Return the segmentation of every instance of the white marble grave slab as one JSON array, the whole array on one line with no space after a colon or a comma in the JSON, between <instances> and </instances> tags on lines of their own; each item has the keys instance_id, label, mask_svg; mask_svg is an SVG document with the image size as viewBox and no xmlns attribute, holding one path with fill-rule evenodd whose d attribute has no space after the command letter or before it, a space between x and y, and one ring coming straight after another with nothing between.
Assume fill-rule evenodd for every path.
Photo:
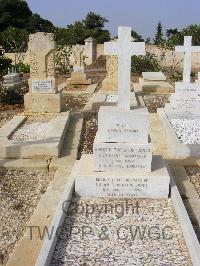
<instances>
[{"instance_id":1,"label":"white marble grave slab","mask_svg":"<svg viewBox=\"0 0 200 266\"><path fill-rule=\"evenodd\" d=\"M143 75L144 80L157 81L165 81L166 79L165 75L161 72L142 72L142 77Z\"/></svg>"},{"instance_id":2,"label":"white marble grave slab","mask_svg":"<svg viewBox=\"0 0 200 266\"><path fill-rule=\"evenodd\" d=\"M175 92L171 97L170 106L171 104L172 108L183 109L189 109L193 110L196 109L196 110L200 109L200 84L196 83L176 82L175 85Z\"/></svg>"},{"instance_id":3,"label":"white marble grave slab","mask_svg":"<svg viewBox=\"0 0 200 266\"><path fill-rule=\"evenodd\" d=\"M151 172L152 150L152 144L146 144L124 143L109 143L97 142L96 139L93 145L94 163L94 167L95 171L129 171L133 172L134 171L138 171Z\"/></svg>"},{"instance_id":4,"label":"white marble grave slab","mask_svg":"<svg viewBox=\"0 0 200 266\"><path fill-rule=\"evenodd\" d=\"M152 173L146 173L142 171L138 173L132 172L127 172L119 173L118 171L112 172L95 172L93 165L93 155L86 155L86 154L82 156L74 173L75 181L75 190L78 195L82 197L97 197L120 198L150 198L154 199L163 198L168 198L169 193L169 189L170 177L169 175L163 159L159 156L154 156L152 163Z\"/></svg>"},{"instance_id":5,"label":"white marble grave slab","mask_svg":"<svg viewBox=\"0 0 200 266\"><path fill-rule=\"evenodd\" d=\"M98 115L98 142L131 142L147 144L148 143L149 123L149 116L148 112L146 108L140 108L132 110L122 110L115 107L106 107L104 106L100 108Z\"/></svg>"}]
</instances>

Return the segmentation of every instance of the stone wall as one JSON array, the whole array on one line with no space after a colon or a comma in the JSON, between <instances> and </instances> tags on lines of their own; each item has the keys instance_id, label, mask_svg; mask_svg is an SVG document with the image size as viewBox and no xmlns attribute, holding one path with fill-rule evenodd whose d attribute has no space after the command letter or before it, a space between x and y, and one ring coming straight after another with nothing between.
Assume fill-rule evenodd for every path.
<instances>
[{"instance_id":1,"label":"stone wall","mask_svg":"<svg viewBox=\"0 0 200 266\"><path fill-rule=\"evenodd\" d=\"M168 66L170 66L175 63L179 62L179 67L181 67L183 66L183 62L180 62L183 58L183 53L177 53L175 54L171 51L167 51L166 54L165 60L163 63L163 65ZM195 70L200 70L200 53L192 53L192 69ZM147 45L146 48L147 51L154 54L160 58L162 53L162 52L157 46L153 45ZM17 60L17 64L20 61L29 64L30 62L30 57L28 53L19 55L16 56ZM97 59L100 55L104 55L104 45L102 44L97 44L97 49L96 53ZM13 60L13 63L15 60L15 54L13 53L5 53L5 56ZM87 58L86 63L86 64L90 64L92 62L91 58ZM75 61L72 55L70 59L72 65L74 61ZM75 47L76 46L72 46L72 50L74 51ZM88 54L90 53L85 53Z\"/></svg>"}]
</instances>

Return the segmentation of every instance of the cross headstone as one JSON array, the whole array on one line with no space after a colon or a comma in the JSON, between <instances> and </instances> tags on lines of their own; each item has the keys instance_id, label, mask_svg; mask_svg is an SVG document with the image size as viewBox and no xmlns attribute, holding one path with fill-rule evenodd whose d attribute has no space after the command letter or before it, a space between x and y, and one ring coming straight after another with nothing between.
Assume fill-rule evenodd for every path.
<instances>
[{"instance_id":1,"label":"cross headstone","mask_svg":"<svg viewBox=\"0 0 200 266\"><path fill-rule=\"evenodd\" d=\"M131 56L134 55L145 55L145 42L132 42L131 35L131 27L119 27L118 30L118 41L116 42L109 42L104 44L104 53L107 55L117 55L118 57L118 90L119 98L118 107L122 109L130 110L130 94L131 90L130 86L131 68Z\"/></svg>"},{"instance_id":2,"label":"cross headstone","mask_svg":"<svg viewBox=\"0 0 200 266\"><path fill-rule=\"evenodd\" d=\"M175 48L175 52L184 52L184 63L183 78L183 82L189 82L190 84L190 78L192 63L192 53L195 52L200 52L200 46L192 46L192 36L185 36L184 39L184 46L176 46Z\"/></svg>"}]
</instances>

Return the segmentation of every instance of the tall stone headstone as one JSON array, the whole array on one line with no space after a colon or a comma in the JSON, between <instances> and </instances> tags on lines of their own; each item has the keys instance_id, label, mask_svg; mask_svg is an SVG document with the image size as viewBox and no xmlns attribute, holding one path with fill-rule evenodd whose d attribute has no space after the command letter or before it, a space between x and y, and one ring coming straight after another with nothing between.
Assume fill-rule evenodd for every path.
<instances>
[{"instance_id":1,"label":"tall stone headstone","mask_svg":"<svg viewBox=\"0 0 200 266\"><path fill-rule=\"evenodd\" d=\"M84 54L86 58L85 57L85 61L86 65L89 65L93 63L97 58L97 43L96 39L95 39L91 37L90 37L86 39L85 38L85 43Z\"/></svg>"},{"instance_id":2,"label":"tall stone headstone","mask_svg":"<svg viewBox=\"0 0 200 266\"><path fill-rule=\"evenodd\" d=\"M172 111L184 114L185 118L190 117L195 118L195 115L199 117L200 113L200 85L198 82L194 83L192 83L190 79L191 71L191 56L192 52L200 52L200 46L192 46L192 37L190 36L185 36L184 39L184 46L177 46L175 50L177 52L184 52L184 62L183 77L183 81L181 82L176 82L175 85L175 92L171 97L171 99L170 104L166 105L166 109L165 107L166 112L170 112Z\"/></svg>"},{"instance_id":3,"label":"tall stone headstone","mask_svg":"<svg viewBox=\"0 0 200 266\"><path fill-rule=\"evenodd\" d=\"M118 60L117 56L106 55L106 76L104 80L102 82L102 86L101 90L104 91L116 91L117 93L118 87Z\"/></svg>"},{"instance_id":4,"label":"tall stone headstone","mask_svg":"<svg viewBox=\"0 0 200 266\"><path fill-rule=\"evenodd\" d=\"M73 56L74 60L73 65L73 72L71 73L71 77L67 79L67 84L70 85L87 85L91 84L91 80L89 79L87 79L85 71L85 65L86 55L84 54L85 50L84 46L82 45L77 45L73 47Z\"/></svg>"},{"instance_id":5,"label":"tall stone headstone","mask_svg":"<svg viewBox=\"0 0 200 266\"><path fill-rule=\"evenodd\" d=\"M117 54L119 61L119 99L117 107L101 107L98 116L98 130L93 147L93 155L84 155L79 162L77 167L74 172L75 178L75 189L78 194L83 197L111 197L126 198L130 197L137 198L167 198L169 193L169 186L170 178L164 162L161 157L152 157L152 148L149 136L149 116L146 108L136 108L130 111L130 84L131 54L145 54L145 43L137 43L131 42L131 28L127 27L119 27L119 40L113 46L113 42L105 44L107 54Z\"/></svg>"},{"instance_id":6,"label":"tall stone headstone","mask_svg":"<svg viewBox=\"0 0 200 266\"><path fill-rule=\"evenodd\" d=\"M57 80L55 74L55 54L56 44L54 39L54 35L51 33L38 32L30 35L29 40L28 47L28 51L30 55L30 70L29 89L29 93L25 95L25 108L32 112L61 112L61 95L58 91L57 86Z\"/></svg>"}]
</instances>

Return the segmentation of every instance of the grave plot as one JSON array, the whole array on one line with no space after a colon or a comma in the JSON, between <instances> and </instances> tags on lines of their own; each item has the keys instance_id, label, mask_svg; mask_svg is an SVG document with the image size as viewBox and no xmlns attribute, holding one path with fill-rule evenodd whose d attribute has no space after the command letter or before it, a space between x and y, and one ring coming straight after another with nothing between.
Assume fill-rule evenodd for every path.
<instances>
[{"instance_id":1,"label":"grave plot","mask_svg":"<svg viewBox=\"0 0 200 266\"><path fill-rule=\"evenodd\" d=\"M65 93L63 97L64 97L65 105L65 110L70 111L78 111L83 110L85 106L89 100L91 96L92 95L86 94L80 94L76 95L67 93Z\"/></svg>"},{"instance_id":2,"label":"grave plot","mask_svg":"<svg viewBox=\"0 0 200 266\"><path fill-rule=\"evenodd\" d=\"M81 140L79 150L79 156L81 156L83 154L91 154L93 151L93 145L96 134L98 129L97 126L97 114L95 113L89 113L85 115L83 124Z\"/></svg>"},{"instance_id":3,"label":"grave plot","mask_svg":"<svg viewBox=\"0 0 200 266\"><path fill-rule=\"evenodd\" d=\"M183 265L188 266L192 264L182 232L181 228L173 207L171 200L161 200L159 201L142 199L138 201L134 199L87 199L74 197L66 215L50 265L81 265L85 264L90 265Z\"/></svg>"},{"instance_id":4,"label":"grave plot","mask_svg":"<svg viewBox=\"0 0 200 266\"><path fill-rule=\"evenodd\" d=\"M200 47L196 46L192 47L191 45L192 41L192 37L184 37L184 47L176 47L176 52L184 51L185 53L184 65L183 78L183 82L175 82L175 93L171 97L170 104L166 104L164 109L158 109L158 113L161 120L163 124L166 135L167 140L170 147L171 156L174 158L200 157L200 91L200 87L198 82L194 83L190 83L191 63L191 53L195 51L197 52L200 51Z\"/></svg>"},{"instance_id":5,"label":"grave plot","mask_svg":"<svg viewBox=\"0 0 200 266\"><path fill-rule=\"evenodd\" d=\"M41 156L50 157L59 157L63 142L65 134L67 130L70 118L69 112L64 114L51 115L43 115L37 116L32 115L29 119L27 116L16 116L6 124L0 129L0 144L1 142L0 158L29 158Z\"/></svg>"},{"instance_id":6,"label":"grave plot","mask_svg":"<svg viewBox=\"0 0 200 266\"><path fill-rule=\"evenodd\" d=\"M188 166L190 167L185 167L185 168L190 180L196 189L197 192L200 197L200 167Z\"/></svg>"},{"instance_id":7,"label":"grave plot","mask_svg":"<svg viewBox=\"0 0 200 266\"><path fill-rule=\"evenodd\" d=\"M24 106L20 104L9 105L5 104L0 104L0 128L7 122L11 119L17 114L23 112L24 108Z\"/></svg>"},{"instance_id":8,"label":"grave plot","mask_svg":"<svg viewBox=\"0 0 200 266\"><path fill-rule=\"evenodd\" d=\"M169 102L169 98L167 96L163 96L159 95L158 96L150 95L144 95L143 98L145 105L147 108L150 114L151 113L156 113L158 108L164 108L165 106L165 104Z\"/></svg>"},{"instance_id":9,"label":"grave plot","mask_svg":"<svg viewBox=\"0 0 200 266\"><path fill-rule=\"evenodd\" d=\"M93 147L93 154L85 154L75 163L53 221L52 226L54 231L51 239L46 238L37 261L37 265L44 265L48 264L55 265L69 264L109 265L199 265L200 246L175 183L164 161L161 156L152 156L152 147L149 135L149 115L145 107L130 109L130 71L132 54L141 55L145 50L144 43L137 42L137 44L131 41L131 27L118 27L118 41L105 44L105 54L117 55L119 59L119 96L118 105L113 107L101 107L98 116L98 130Z\"/></svg>"},{"instance_id":10,"label":"grave plot","mask_svg":"<svg viewBox=\"0 0 200 266\"><path fill-rule=\"evenodd\" d=\"M1 235L0 242L0 256L2 260L6 263L10 254L11 254L16 244L23 235L29 220L35 209L40 199L45 192L49 184L54 177L54 171L50 172L43 170L6 170L0 169L0 190L1 198L0 207L1 211L0 218L1 221L0 226Z\"/></svg>"}]
</instances>

